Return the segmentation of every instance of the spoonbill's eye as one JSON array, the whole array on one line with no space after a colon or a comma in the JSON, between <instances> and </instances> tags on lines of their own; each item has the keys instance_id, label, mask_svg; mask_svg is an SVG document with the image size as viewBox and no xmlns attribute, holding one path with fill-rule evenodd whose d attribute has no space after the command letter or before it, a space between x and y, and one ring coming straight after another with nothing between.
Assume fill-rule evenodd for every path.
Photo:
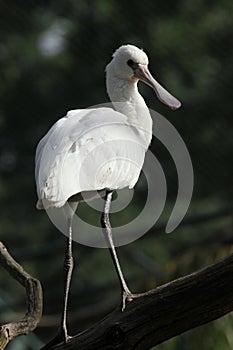
<instances>
[{"instance_id":1,"label":"spoonbill's eye","mask_svg":"<svg viewBox=\"0 0 233 350\"><path fill-rule=\"evenodd\" d=\"M127 65L131 67L133 69L135 69L137 65L137 63L136 63L131 59L130 58L127 62Z\"/></svg>"}]
</instances>

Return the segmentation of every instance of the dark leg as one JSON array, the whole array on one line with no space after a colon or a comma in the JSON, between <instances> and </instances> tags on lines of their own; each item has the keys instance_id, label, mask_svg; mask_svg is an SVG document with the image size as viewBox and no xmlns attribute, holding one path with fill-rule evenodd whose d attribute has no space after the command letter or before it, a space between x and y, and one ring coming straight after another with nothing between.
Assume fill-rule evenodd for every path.
<instances>
[{"instance_id":1,"label":"dark leg","mask_svg":"<svg viewBox=\"0 0 233 350\"><path fill-rule=\"evenodd\" d=\"M67 316L68 302L69 292L72 274L73 267L72 244L72 221L75 209L74 211L71 210L72 206L70 206L68 211L68 233L67 244L64 262L64 291L63 308L61 318L61 323L57 334L49 343L44 346L41 350L47 350L54 346L55 345L62 342L67 343L70 337L71 338L68 334L67 329Z\"/></svg>"},{"instance_id":2,"label":"dark leg","mask_svg":"<svg viewBox=\"0 0 233 350\"><path fill-rule=\"evenodd\" d=\"M106 241L108 245L109 249L119 280L121 288L122 298L122 311L124 311L127 302L131 301L136 295L132 294L129 289L124 278L119 261L117 255L113 240L111 226L109 218L110 207L112 198L113 191L107 191L106 193L105 200L104 211L101 218L101 222Z\"/></svg>"},{"instance_id":3,"label":"dark leg","mask_svg":"<svg viewBox=\"0 0 233 350\"><path fill-rule=\"evenodd\" d=\"M67 247L65 255L64 264L64 270L65 274L64 283L64 291L63 308L61 320L61 327L62 337L65 343L66 343L69 337L68 335L67 328L67 309L69 292L72 274L73 268L72 244L72 217L68 219L68 232Z\"/></svg>"}]
</instances>

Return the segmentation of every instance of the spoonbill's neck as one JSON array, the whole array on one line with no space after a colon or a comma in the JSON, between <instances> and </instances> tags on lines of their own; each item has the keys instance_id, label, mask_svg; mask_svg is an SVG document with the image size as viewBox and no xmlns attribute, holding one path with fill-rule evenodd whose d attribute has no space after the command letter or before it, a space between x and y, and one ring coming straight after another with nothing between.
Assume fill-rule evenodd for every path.
<instances>
[{"instance_id":1,"label":"spoonbill's neck","mask_svg":"<svg viewBox=\"0 0 233 350\"><path fill-rule=\"evenodd\" d=\"M139 93L137 85L137 81L131 82L133 81L124 80L108 73L106 79L107 91L110 99L114 106L117 111L122 113L127 116L128 123L137 129L140 135L143 140L145 147L148 147L151 141L152 133L152 120L149 111L145 102L143 98Z\"/></svg>"}]
</instances>

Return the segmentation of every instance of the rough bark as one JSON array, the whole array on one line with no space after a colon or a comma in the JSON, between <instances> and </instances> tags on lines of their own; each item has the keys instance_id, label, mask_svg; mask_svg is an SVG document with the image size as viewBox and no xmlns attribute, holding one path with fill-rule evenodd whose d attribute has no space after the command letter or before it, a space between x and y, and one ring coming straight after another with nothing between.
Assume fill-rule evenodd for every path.
<instances>
[{"instance_id":1,"label":"rough bark","mask_svg":"<svg viewBox=\"0 0 233 350\"><path fill-rule=\"evenodd\" d=\"M10 275L22 285L23 285L26 291L27 301L27 311L24 317L17 321L11 322L0 326L0 350L3 350L10 341L16 337L23 334L27 334L35 329L37 326L42 314L42 290L41 285L39 281L28 274L11 256L1 241L0 243L0 265L6 269Z\"/></svg>"}]
</instances>

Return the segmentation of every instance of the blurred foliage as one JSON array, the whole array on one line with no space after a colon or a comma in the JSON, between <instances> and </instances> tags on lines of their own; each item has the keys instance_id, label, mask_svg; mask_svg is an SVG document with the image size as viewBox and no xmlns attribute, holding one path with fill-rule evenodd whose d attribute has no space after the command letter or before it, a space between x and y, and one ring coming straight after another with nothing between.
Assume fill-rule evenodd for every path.
<instances>
[{"instance_id":1,"label":"blurred foliage","mask_svg":"<svg viewBox=\"0 0 233 350\"><path fill-rule=\"evenodd\" d=\"M150 70L158 80L183 102L182 109L174 113L159 103L150 88L139 86L149 106L167 117L181 134L190 152L195 172L195 186L192 204L187 215L195 215L217 209L232 203L232 150L233 146L232 129L233 33L232 2L228 0L193 0L159 1L146 0L142 2L105 0L32 0L22 1L2 0L0 4L0 166L0 237L12 253L27 270L42 281L44 289L44 317L38 330L30 336L20 338L10 344L9 350L36 349L52 335L58 323L62 297L62 264L65 239L51 223L45 213L37 212L35 208L36 196L33 176L35 147L38 141L53 123L70 109L83 108L108 101L105 89L104 68L114 50L123 43L131 43L144 48L150 59ZM118 250L121 262L132 290L137 291L153 288L157 285L186 274L215 261L232 251L232 218L228 216L197 224L180 227L171 235L158 234L156 226L153 234ZM119 290L115 273L107 252L75 244L74 250L77 265L74 275L71 294L70 320L72 332L77 333L104 315L119 303ZM184 334L156 347L161 350L205 349L228 350L233 348L232 329L232 314L221 319ZM23 313L25 308L24 291L1 269L0 293L1 322L17 317ZM161 220L166 220L174 201L177 186L176 171L173 163L163 146L155 139L152 148L163 167L168 184L168 202ZM145 190L143 179L136 188L134 206L122 214L124 218L131 217L138 209ZM81 215L92 218L92 214L85 206Z\"/></svg>"}]
</instances>

